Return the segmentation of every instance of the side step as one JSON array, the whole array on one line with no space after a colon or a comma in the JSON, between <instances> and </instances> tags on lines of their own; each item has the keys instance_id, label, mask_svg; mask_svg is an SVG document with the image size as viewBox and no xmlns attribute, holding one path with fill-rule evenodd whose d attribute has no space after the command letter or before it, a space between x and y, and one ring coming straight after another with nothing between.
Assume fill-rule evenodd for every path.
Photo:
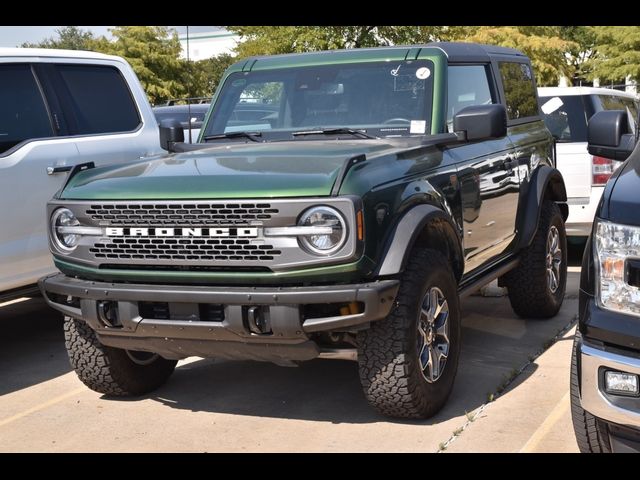
<instances>
[{"instance_id":1,"label":"side step","mask_svg":"<svg viewBox=\"0 0 640 480\"><path fill-rule=\"evenodd\" d=\"M458 287L459 298L463 298L468 296L479 290L480 288L505 274L514 268L519 264L519 258L515 258L492 267L487 270L478 273L470 278Z\"/></svg>"}]
</instances>

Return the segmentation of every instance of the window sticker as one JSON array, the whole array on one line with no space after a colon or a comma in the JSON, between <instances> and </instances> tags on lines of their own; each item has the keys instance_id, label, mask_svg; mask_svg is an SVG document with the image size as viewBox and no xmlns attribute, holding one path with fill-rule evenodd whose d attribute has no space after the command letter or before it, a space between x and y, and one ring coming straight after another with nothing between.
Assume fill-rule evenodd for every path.
<instances>
[{"instance_id":1,"label":"window sticker","mask_svg":"<svg viewBox=\"0 0 640 480\"><path fill-rule=\"evenodd\" d=\"M563 101L558 97L553 97L542 105L541 108L542 112L547 115L552 113L559 109L563 104Z\"/></svg>"},{"instance_id":2,"label":"window sticker","mask_svg":"<svg viewBox=\"0 0 640 480\"><path fill-rule=\"evenodd\" d=\"M410 127L410 134L424 134L426 130L426 120L411 120Z\"/></svg>"},{"instance_id":3,"label":"window sticker","mask_svg":"<svg viewBox=\"0 0 640 480\"><path fill-rule=\"evenodd\" d=\"M425 67L422 67L416 70L416 77L421 80L426 80L424 79L430 78L429 77L431 73L429 68Z\"/></svg>"}]
</instances>

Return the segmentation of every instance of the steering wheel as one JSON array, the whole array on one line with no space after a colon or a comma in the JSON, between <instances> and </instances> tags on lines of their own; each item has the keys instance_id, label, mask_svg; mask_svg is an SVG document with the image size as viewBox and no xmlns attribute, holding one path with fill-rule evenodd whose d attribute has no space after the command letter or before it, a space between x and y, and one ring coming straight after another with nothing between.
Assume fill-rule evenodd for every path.
<instances>
[{"instance_id":1,"label":"steering wheel","mask_svg":"<svg viewBox=\"0 0 640 480\"><path fill-rule=\"evenodd\" d=\"M397 117L398 118L394 118L388 119L382 122L382 124L402 123L410 124L411 122L409 119Z\"/></svg>"}]
</instances>

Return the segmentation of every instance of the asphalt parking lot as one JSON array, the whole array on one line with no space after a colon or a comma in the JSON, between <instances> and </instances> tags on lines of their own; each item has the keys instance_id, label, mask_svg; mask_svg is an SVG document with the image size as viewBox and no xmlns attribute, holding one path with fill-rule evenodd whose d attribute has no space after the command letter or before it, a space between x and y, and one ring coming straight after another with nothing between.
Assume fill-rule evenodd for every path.
<instances>
[{"instance_id":1,"label":"asphalt parking lot","mask_svg":"<svg viewBox=\"0 0 640 480\"><path fill-rule=\"evenodd\" d=\"M577 452L569 412L568 387L569 365L573 327L576 318L579 267L570 267L566 299L560 314L548 321L516 319L505 297L474 296L463 301L463 351L454 390L446 407L435 417L425 421L401 421L380 416L368 407L360 388L356 363L319 359L291 369L263 363L204 360L195 357L181 362L167 384L152 394L137 399L111 400L84 387L70 369L64 346L61 317L37 298L0 305L0 441L1 452L335 452L339 451L446 452Z\"/></svg>"}]
</instances>

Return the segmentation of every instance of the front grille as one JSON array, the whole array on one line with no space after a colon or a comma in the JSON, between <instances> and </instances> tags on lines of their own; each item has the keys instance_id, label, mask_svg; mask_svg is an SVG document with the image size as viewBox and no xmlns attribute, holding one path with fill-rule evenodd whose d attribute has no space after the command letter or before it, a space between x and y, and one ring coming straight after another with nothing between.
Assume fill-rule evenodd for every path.
<instances>
[{"instance_id":1,"label":"front grille","mask_svg":"<svg viewBox=\"0 0 640 480\"><path fill-rule=\"evenodd\" d=\"M278 214L279 210L268 203L198 203L179 204L131 204L127 205L103 204L92 204L85 212L88 217L102 225L126 226L141 225L175 226L180 225L188 226L227 225L244 224L257 222L259 223L271 219L273 215Z\"/></svg>"},{"instance_id":2,"label":"front grille","mask_svg":"<svg viewBox=\"0 0 640 480\"><path fill-rule=\"evenodd\" d=\"M124 260L128 259L149 260L188 260L201 261L205 260L258 261L269 261L283 253L269 244L252 244L250 240L240 238L222 239L147 237L149 238L127 237L125 238L115 238L95 244L89 250L96 259L117 259Z\"/></svg>"}]
</instances>

